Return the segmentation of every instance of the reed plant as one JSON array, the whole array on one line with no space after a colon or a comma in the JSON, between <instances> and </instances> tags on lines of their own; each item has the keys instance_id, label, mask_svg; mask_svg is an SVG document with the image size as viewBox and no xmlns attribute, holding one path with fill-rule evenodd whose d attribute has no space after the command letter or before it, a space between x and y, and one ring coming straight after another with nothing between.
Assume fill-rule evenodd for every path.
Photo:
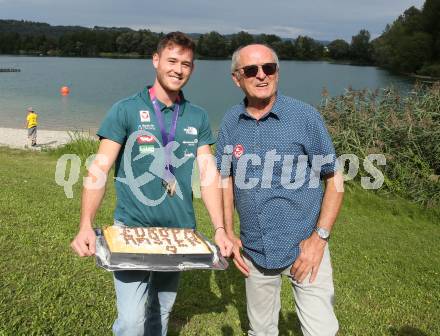
<instances>
[{"instance_id":1,"label":"reed plant","mask_svg":"<svg viewBox=\"0 0 440 336\"><path fill-rule=\"evenodd\" d=\"M338 154L356 154L361 160L369 154L383 154L386 158L386 166L377 167L384 173L384 184L381 190L398 194L418 203L433 207L440 206L440 82L429 85L416 83L410 93L404 96L394 87L373 91L366 90L356 91L349 88L343 95L336 97L330 97L324 88L320 110L325 119L334 142Z\"/></svg>"},{"instance_id":2,"label":"reed plant","mask_svg":"<svg viewBox=\"0 0 440 336\"><path fill-rule=\"evenodd\" d=\"M51 154L56 156L60 156L64 154L75 154L79 156L83 160L87 158L91 155L97 153L99 145L97 138L86 132L74 131L69 132L70 141L64 145L60 147L50 150Z\"/></svg>"}]
</instances>

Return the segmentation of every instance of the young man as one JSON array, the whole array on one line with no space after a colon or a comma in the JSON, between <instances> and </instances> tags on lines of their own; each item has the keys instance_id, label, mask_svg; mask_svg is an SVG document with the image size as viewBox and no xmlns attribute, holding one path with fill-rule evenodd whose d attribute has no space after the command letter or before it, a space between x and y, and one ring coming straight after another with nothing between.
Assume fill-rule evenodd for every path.
<instances>
[{"instance_id":1,"label":"young man","mask_svg":"<svg viewBox=\"0 0 440 336\"><path fill-rule=\"evenodd\" d=\"M93 221L104 194L104 183L99 183L98 177L102 171L105 177L115 161L117 203L114 215L115 225L175 227L195 228L195 220L192 202L191 177L195 156L211 154L210 145L214 143L206 112L185 99L180 89L188 82L193 69L194 42L183 33L174 32L166 35L160 42L152 61L157 74L154 84L135 95L119 101L111 108L97 133L101 140L97 158L89 170L90 186L85 186L82 197L82 207L79 232L70 246L81 256L92 256L95 252L95 235L92 228ZM175 300L180 272L114 271L118 316L112 328L116 335L166 335L169 315ZM210 176L212 183L202 183L201 194L215 229L215 241L225 257L231 253L232 244L227 237L223 225L222 195L217 181ZM214 160L205 160L199 166L201 177L214 174L218 177ZM165 163L158 167L157 162ZM173 142L177 142L177 149Z\"/></svg>"},{"instance_id":2,"label":"young man","mask_svg":"<svg viewBox=\"0 0 440 336\"><path fill-rule=\"evenodd\" d=\"M28 113L26 119L26 127L28 131L28 145L34 147L38 144L36 142L37 136L37 128L38 124L37 120L38 118L38 114L34 111L32 107L27 108Z\"/></svg>"},{"instance_id":3,"label":"young man","mask_svg":"<svg viewBox=\"0 0 440 336\"><path fill-rule=\"evenodd\" d=\"M335 152L329 135L318 112L311 106L278 93L279 65L277 56L273 50L263 45L255 44L238 49L232 57L232 77L235 84L242 89L246 97L243 102L227 111L220 129L217 145L217 163L226 187L223 192L226 228L228 235L234 242L233 256L235 265L246 277L247 310L250 323L249 335L278 335L278 320L280 308L281 275L288 276L292 285L298 315L304 335L311 336L335 335L338 329L338 323L333 310L333 299L334 295L331 264L327 242L342 202L342 192L338 192L337 186L341 187L342 175L335 170ZM240 218L240 240L235 236L233 228L234 201ZM326 187L324 193L319 179L324 179ZM243 257L239 252L243 248Z\"/></svg>"}]
</instances>

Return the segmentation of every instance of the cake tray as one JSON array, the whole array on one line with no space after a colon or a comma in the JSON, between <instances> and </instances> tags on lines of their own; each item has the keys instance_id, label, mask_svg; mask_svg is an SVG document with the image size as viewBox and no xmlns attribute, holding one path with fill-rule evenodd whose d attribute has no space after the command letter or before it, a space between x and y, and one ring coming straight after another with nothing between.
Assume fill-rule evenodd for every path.
<instances>
[{"instance_id":1,"label":"cake tray","mask_svg":"<svg viewBox=\"0 0 440 336\"><path fill-rule=\"evenodd\" d=\"M212 258L206 258L206 256L186 254L187 255L167 255L145 254L136 254L122 253L112 254L109 249L101 229L95 227L96 239L96 249L95 256L97 265L109 271L137 270L158 271L182 271L202 269L225 270L228 266L228 262L221 254L217 246L211 243L204 235L199 232L196 233L205 240L204 241L209 247L213 251Z\"/></svg>"}]
</instances>

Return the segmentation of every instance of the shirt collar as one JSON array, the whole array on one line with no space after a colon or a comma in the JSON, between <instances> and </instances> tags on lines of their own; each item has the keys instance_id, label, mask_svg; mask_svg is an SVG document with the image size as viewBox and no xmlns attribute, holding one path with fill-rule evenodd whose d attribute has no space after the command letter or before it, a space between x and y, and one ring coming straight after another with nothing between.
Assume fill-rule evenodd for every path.
<instances>
[{"instance_id":1,"label":"shirt collar","mask_svg":"<svg viewBox=\"0 0 440 336\"><path fill-rule=\"evenodd\" d=\"M273 117L279 120L282 109L281 95L277 90L276 95L276 99L270 111L263 116L260 120L262 120L266 119L270 117ZM246 96L240 104L240 108L241 110L239 115L239 119L244 118L248 118L255 119L255 118L251 116L247 110L246 106L248 101Z\"/></svg>"}]
</instances>

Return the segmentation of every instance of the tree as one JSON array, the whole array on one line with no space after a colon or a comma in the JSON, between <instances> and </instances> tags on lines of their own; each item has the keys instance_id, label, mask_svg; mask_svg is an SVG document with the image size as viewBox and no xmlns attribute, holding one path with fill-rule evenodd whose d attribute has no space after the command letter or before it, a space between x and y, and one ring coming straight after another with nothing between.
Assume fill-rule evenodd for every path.
<instances>
[{"instance_id":1,"label":"tree","mask_svg":"<svg viewBox=\"0 0 440 336\"><path fill-rule=\"evenodd\" d=\"M294 43L295 53L295 58L302 60L314 60L318 59L322 57L324 52L324 48L323 45L317 42L311 38L306 36L301 36L301 35L297 37Z\"/></svg>"},{"instance_id":2,"label":"tree","mask_svg":"<svg viewBox=\"0 0 440 336\"><path fill-rule=\"evenodd\" d=\"M426 0L424 5L422 11L414 7L410 7L391 24L386 29L382 35L372 43L374 51L373 56L377 64L383 66L388 67L397 72L413 73L417 73L422 70L423 74L436 73L438 68L435 64L440 62L440 32L438 32L440 26L438 18L440 17L440 1L436 0Z\"/></svg>"},{"instance_id":3,"label":"tree","mask_svg":"<svg viewBox=\"0 0 440 336\"><path fill-rule=\"evenodd\" d=\"M432 44L432 40L431 36L427 33L423 32L416 32L416 33L402 37L397 46L399 52L394 59L395 64L392 64L393 68L397 68L401 71L408 73L414 73L423 66L423 65L431 60Z\"/></svg>"},{"instance_id":4,"label":"tree","mask_svg":"<svg viewBox=\"0 0 440 336\"><path fill-rule=\"evenodd\" d=\"M266 44L272 47L273 47L273 45L277 43L282 42L282 40L279 36L272 34L259 34L255 39L256 42L259 43Z\"/></svg>"},{"instance_id":5,"label":"tree","mask_svg":"<svg viewBox=\"0 0 440 336\"><path fill-rule=\"evenodd\" d=\"M422 14L420 10L413 6L409 8L402 14L404 15L399 16L398 20L402 23L405 30L407 34L411 34L415 32L420 31L423 29L423 19Z\"/></svg>"},{"instance_id":6,"label":"tree","mask_svg":"<svg viewBox=\"0 0 440 336\"><path fill-rule=\"evenodd\" d=\"M213 31L203 35L199 37L197 44L197 49L196 49L200 56L216 58L222 58L228 56L228 46L226 38L217 32Z\"/></svg>"},{"instance_id":7,"label":"tree","mask_svg":"<svg viewBox=\"0 0 440 336\"><path fill-rule=\"evenodd\" d=\"M434 36L440 34L440 1L436 0L426 0L423 6L422 12L424 31Z\"/></svg>"},{"instance_id":8,"label":"tree","mask_svg":"<svg viewBox=\"0 0 440 336\"><path fill-rule=\"evenodd\" d=\"M295 47L292 41L283 41L279 42L275 42L272 46L280 59L293 59L295 55Z\"/></svg>"},{"instance_id":9,"label":"tree","mask_svg":"<svg viewBox=\"0 0 440 336\"><path fill-rule=\"evenodd\" d=\"M440 63L440 1L436 0L426 0L422 10L422 16L424 31L431 35L432 39L433 56L437 63Z\"/></svg>"},{"instance_id":10,"label":"tree","mask_svg":"<svg viewBox=\"0 0 440 336\"><path fill-rule=\"evenodd\" d=\"M356 35L352 37L350 48L350 55L353 60L363 63L370 63L372 58L371 56L372 50L370 44L370 33L366 30L363 29Z\"/></svg>"},{"instance_id":11,"label":"tree","mask_svg":"<svg viewBox=\"0 0 440 336\"><path fill-rule=\"evenodd\" d=\"M329 52L329 56L333 59L338 60L344 60L349 59L350 53L350 45L344 40L340 39L336 39L329 44L327 46Z\"/></svg>"},{"instance_id":12,"label":"tree","mask_svg":"<svg viewBox=\"0 0 440 336\"><path fill-rule=\"evenodd\" d=\"M0 32L0 51L1 53L10 54L14 54L18 53L20 45L20 36L18 33L8 32L4 33Z\"/></svg>"},{"instance_id":13,"label":"tree","mask_svg":"<svg viewBox=\"0 0 440 336\"><path fill-rule=\"evenodd\" d=\"M156 51L156 48L159 41L157 34L152 33L150 30L145 30L140 32L142 32L142 38L141 43L138 49L140 54L150 56Z\"/></svg>"},{"instance_id":14,"label":"tree","mask_svg":"<svg viewBox=\"0 0 440 336\"><path fill-rule=\"evenodd\" d=\"M119 53L127 53L130 51L131 43L131 34L130 32L126 32L119 35L116 39L116 48Z\"/></svg>"},{"instance_id":15,"label":"tree","mask_svg":"<svg viewBox=\"0 0 440 336\"><path fill-rule=\"evenodd\" d=\"M230 43L229 52L231 54L237 49L240 47L248 45L254 43L254 39L252 35L244 31L240 31L239 33L235 34L232 35Z\"/></svg>"},{"instance_id":16,"label":"tree","mask_svg":"<svg viewBox=\"0 0 440 336\"><path fill-rule=\"evenodd\" d=\"M97 29L97 27L93 28L96 32L96 41L98 49L101 52L112 52L116 51L116 42L117 33L113 32L105 31L101 31Z\"/></svg>"},{"instance_id":17,"label":"tree","mask_svg":"<svg viewBox=\"0 0 440 336\"><path fill-rule=\"evenodd\" d=\"M63 56L74 56L75 54L75 44L72 33L68 33L64 34L60 37L59 42L60 54Z\"/></svg>"},{"instance_id":18,"label":"tree","mask_svg":"<svg viewBox=\"0 0 440 336\"><path fill-rule=\"evenodd\" d=\"M435 60L439 63L440 63L440 31L433 40L434 45L433 56Z\"/></svg>"}]
</instances>

